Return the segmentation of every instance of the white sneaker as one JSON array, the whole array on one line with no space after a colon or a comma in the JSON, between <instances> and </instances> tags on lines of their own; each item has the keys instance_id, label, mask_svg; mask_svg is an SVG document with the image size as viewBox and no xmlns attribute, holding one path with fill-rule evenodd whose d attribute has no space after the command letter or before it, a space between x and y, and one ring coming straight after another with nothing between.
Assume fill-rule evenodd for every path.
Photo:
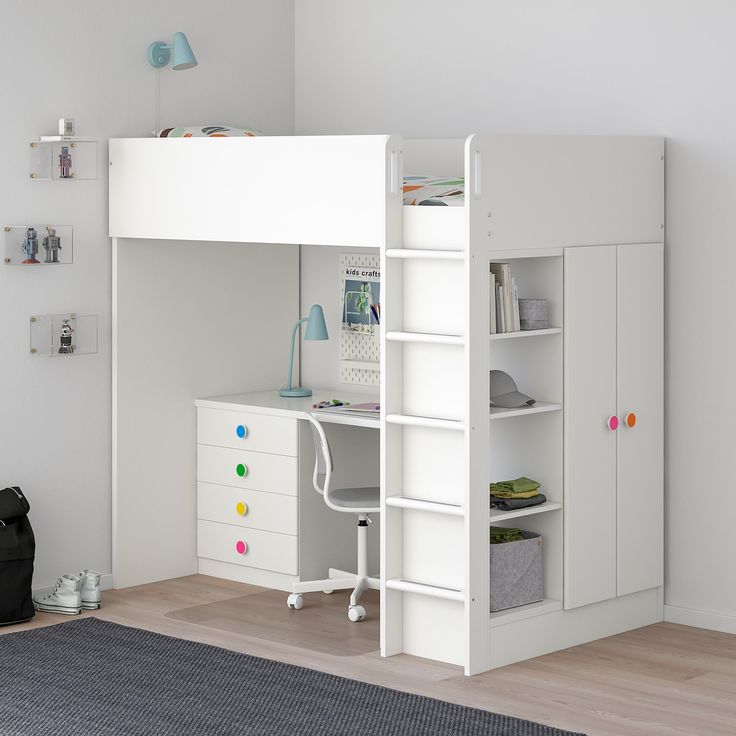
<instances>
[{"instance_id":1,"label":"white sneaker","mask_svg":"<svg viewBox=\"0 0 736 736\"><path fill-rule=\"evenodd\" d=\"M75 575L82 580L81 589L81 608L87 610L95 610L100 608L102 599L100 584L101 574L93 570L85 569Z\"/></svg>"},{"instance_id":2,"label":"white sneaker","mask_svg":"<svg viewBox=\"0 0 736 736\"><path fill-rule=\"evenodd\" d=\"M74 615L81 613L81 593L82 579L75 575L64 575L57 580L55 588L48 594L39 598L33 597L34 606L37 611Z\"/></svg>"}]
</instances>

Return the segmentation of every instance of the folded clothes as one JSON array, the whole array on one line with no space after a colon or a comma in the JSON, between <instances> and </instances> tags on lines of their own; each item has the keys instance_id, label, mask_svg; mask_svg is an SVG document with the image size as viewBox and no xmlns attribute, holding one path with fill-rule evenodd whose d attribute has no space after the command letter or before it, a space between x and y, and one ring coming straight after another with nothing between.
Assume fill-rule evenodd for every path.
<instances>
[{"instance_id":1,"label":"folded clothes","mask_svg":"<svg viewBox=\"0 0 736 736\"><path fill-rule=\"evenodd\" d=\"M515 493L508 491L491 489L491 497L517 499L526 499L538 496L541 493L537 490Z\"/></svg>"},{"instance_id":2,"label":"folded clothes","mask_svg":"<svg viewBox=\"0 0 736 736\"><path fill-rule=\"evenodd\" d=\"M493 495L504 498L529 498L537 494L541 484L535 480L525 477L521 477L514 480L504 481L490 484L490 491Z\"/></svg>"},{"instance_id":3,"label":"folded clothes","mask_svg":"<svg viewBox=\"0 0 736 736\"><path fill-rule=\"evenodd\" d=\"M538 505L546 502L546 495L539 493L531 498L519 498L515 496L512 498L497 497L491 494L491 507L506 511L515 510Z\"/></svg>"},{"instance_id":4,"label":"folded clothes","mask_svg":"<svg viewBox=\"0 0 736 736\"><path fill-rule=\"evenodd\" d=\"M508 528L496 527L490 526L490 540L491 544L504 543L518 541L522 541L524 538L520 529L516 528Z\"/></svg>"}]
</instances>

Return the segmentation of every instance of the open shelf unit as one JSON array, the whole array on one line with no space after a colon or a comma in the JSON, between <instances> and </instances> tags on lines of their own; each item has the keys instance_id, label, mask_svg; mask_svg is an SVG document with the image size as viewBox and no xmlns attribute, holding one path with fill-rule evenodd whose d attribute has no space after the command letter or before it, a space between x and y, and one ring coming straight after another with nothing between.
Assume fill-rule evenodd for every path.
<instances>
[{"instance_id":1,"label":"open shelf unit","mask_svg":"<svg viewBox=\"0 0 736 736\"><path fill-rule=\"evenodd\" d=\"M547 499L545 504L511 511L489 509L489 525L516 528L542 536L543 600L489 614L491 627L551 613L562 609L563 580L563 516L562 512L563 484L562 452L563 448L563 271L562 254L527 252L521 257L499 257L489 253L489 262L508 262L522 298L544 298L548 301L550 323L557 326L539 330L493 334L489 336L489 368L503 370L513 377L520 392L537 399L535 405L514 409L490 408L490 483L524 476L538 480ZM491 575L491 589L495 583Z\"/></svg>"}]
</instances>

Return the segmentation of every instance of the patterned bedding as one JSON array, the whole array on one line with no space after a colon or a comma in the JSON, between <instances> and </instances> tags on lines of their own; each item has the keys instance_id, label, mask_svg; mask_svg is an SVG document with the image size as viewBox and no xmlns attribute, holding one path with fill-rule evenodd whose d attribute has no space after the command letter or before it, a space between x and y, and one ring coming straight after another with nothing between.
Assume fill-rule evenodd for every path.
<instances>
[{"instance_id":1,"label":"patterned bedding","mask_svg":"<svg viewBox=\"0 0 736 736\"><path fill-rule=\"evenodd\" d=\"M403 205L439 206L464 206L464 178L445 178L430 176L412 176L406 175L404 179L403 190Z\"/></svg>"}]
</instances>

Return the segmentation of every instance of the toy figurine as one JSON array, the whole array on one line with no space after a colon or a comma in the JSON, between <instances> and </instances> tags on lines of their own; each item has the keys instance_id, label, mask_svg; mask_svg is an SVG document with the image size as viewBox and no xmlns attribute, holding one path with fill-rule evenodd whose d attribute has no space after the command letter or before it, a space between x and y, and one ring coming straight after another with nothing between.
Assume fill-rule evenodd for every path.
<instances>
[{"instance_id":1,"label":"toy figurine","mask_svg":"<svg viewBox=\"0 0 736 736\"><path fill-rule=\"evenodd\" d=\"M60 354L73 354L75 347L72 342L72 336L73 330L70 323L70 320L64 320L60 332L60 346L58 352Z\"/></svg>"},{"instance_id":2,"label":"toy figurine","mask_svg":"<svg viewBox=\"0 0 736 736\"><path fill-rule=\"evenodd\" d=\"M21 262L24 264L36 264L40 263L35 257L38 253L38 239L37 232L34 227L26 227L26 236L22 243L23 254L27 257Z\"/></svg>"},{"instance_id":3,"label":"toy figurine","mask_svg":"<svg viewBox=\"0 0 736 736\"><path fill-rule=\"evenodd\" d=\"M72 178L71 167L72 169L72 158L68 146L62 146L59 156L59 166L60 178Z\"/></svg>"},{"instance_id":4,"label":"toy figurine","mask_svg":"<svg viewBox=\"0 0 736 736\"><path fill-rule=\"evenodd\" d=\"M46 257L44 263L59 263L59 251L62 249L60 237L56 235L56 230L53 228L47 227L47 235L43 238L42 245L46 252Z\"/></svg>"}]
</instances>

